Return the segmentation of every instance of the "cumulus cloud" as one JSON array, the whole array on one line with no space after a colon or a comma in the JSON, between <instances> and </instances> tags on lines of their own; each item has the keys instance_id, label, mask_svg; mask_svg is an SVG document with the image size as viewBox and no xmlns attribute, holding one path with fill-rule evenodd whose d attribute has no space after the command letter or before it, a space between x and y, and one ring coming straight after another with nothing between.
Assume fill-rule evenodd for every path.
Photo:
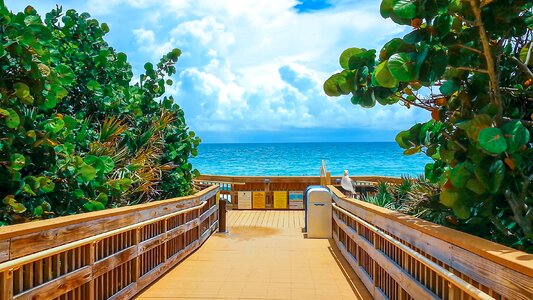
<instances>
[{"instance_id":1,"label":"cumulus cloud","mask_svg":"<svg viewBox=\"0 0 533 300\"><path fill-rule=\"evenodd\" d=\"M402 34L402 28L379 16L379 1L331 0L325 5L315 4L308 9L296 0L169 0L165 1L145 0L88 0L84 6L79 3L77 9L86 10L113 25L110 37L122 43L113 45L136 59L132 62L135 70L142 70L142 61L155 61L176 46L183 51L174 80L175 84L169 90L185 110L187 121L191 128L199 132L219 133L241 131L280 131L305 128L404 129L416 121L423 121L429 117L418 109L408 110L398 105L365 109L351 104L349 98L329 98L322 92L322 85L329 75L338 70L338 56L346 47L378 48L391 38ZM128 13L127 17L118 18L124 10ZM132 36L128 44L124 36Z\"/></svg>"}]
</instances>

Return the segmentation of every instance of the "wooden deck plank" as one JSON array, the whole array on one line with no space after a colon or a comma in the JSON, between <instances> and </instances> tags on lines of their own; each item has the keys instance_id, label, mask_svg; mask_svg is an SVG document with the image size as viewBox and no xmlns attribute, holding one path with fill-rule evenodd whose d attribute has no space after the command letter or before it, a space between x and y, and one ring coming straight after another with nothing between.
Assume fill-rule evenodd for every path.
<instances>
[{"instance_id":1,"label":"wooden deck plank","mask_svg":"<svg viewBox=\"0 0 533 300\"><path fill-rule=\"evenodd\" d=\"M266 217L266 213L262 213L261 215L260 213L259 223L258 221L258 226L263 227L264 225L264 224Z\"/></svg>"},{"instance_id":2,"label":"wooden deck plank","mask_svg":"<svg viewBox=\"0 0 533 300\"><path fill-rule=\"evenodd\" d=\"M273 216L272 218L273 211L268 211L266 212L267 216L267 222L265 223L265 227L271 227L272 225Z\"/></svg>"},{"instance_id":3,"label":"wooden deck plank","mask_svg":"<svg viewBox=\"0 0 533 300\"><path fill-rule=\"evenodd\" d=\"M254 213L253 226L260 226L260 224L259 220L263 212L261 211L255 211Z\"/></svg>"},{"instance_id":4,"label":"wooden deck plank","mask_svg":"<svg viewBox=\"0 0 533 300\"><path fill-rule=\"evenodd\" d=\"M236 224L228 227L229 234L215 234L198 250L188 258L138 295L138 300L163 299L347 299L371 299L370 295L351 267L342 255L332 239L305 239L299 228L294 228L303 215L303 211L233 211L227 215L228 219L227 224ZM246 228L243 224L252 225Z\"/></svg>"}]
</instances>

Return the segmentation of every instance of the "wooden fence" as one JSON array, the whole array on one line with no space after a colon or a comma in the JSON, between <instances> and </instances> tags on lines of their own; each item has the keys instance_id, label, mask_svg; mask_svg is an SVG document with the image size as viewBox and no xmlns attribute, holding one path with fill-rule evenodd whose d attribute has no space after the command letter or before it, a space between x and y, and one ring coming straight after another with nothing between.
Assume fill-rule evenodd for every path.
<instances>
[{"instance_id":1,"label":"wooden fence","mask_svg":"<svg viewBox=\"0 0 533 300\"><path fill-rule=\"evenodd\" d=\"M506 247L477 237L383 208L361 201L345 198L343 194L333 186L329 186L333 196L333 237L338 247L375 299L502 299L523 300L533 299L533 255Z\"/></svg>"},{"instance_id":2,"label":"wooden fence","mask_svg":"<svg viewBox=\"0 0 533 300\"><path fill-rule=\"evenodd\" d=\"M16 225L0 228L0 299L77 299L82 300L105 299L126 299L132 297L203 244L210 235L215 231L218 224L218 204L217 197L218 187L213 186L205 189L195 195L145 204Z\"/></svg>"},{"instance_id":3,"label":"wooden fence","mask_svg":"<svg viewBox=\"0 0 533 300\"><path fill-rule=\"evenodd\" d=\"M238 209L238 193L243 191L258 192L265 192L265 209L274 209L274 191L282 191L284 192L297 191L303 192L308 186L324 184L324 179L319 176L231 176L209 175L201 175L196 181L202 184L215 185L220 187L221 198L227 200L233 209ZM384 182L398 184L401 182L401 178L378 176L351 176L352 179L355 183L355 188L365 189L380 182ZM329 182L325 184L340 184L341 177L336 176L327 178Z\"/></svg>"}]
</instances>

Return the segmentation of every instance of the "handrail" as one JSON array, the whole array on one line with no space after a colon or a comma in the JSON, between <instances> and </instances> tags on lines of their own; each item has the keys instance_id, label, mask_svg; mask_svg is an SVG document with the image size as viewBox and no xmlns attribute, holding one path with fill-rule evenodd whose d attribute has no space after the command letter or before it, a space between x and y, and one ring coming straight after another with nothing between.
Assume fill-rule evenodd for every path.
<instances>
[{"instance_id":1,"label":"handrail","mask_svg":"<svg viewBox=\"0 0 533 300\"><path fill-rule=\"evenodd\" d=\"M72 215L62 216L54 218L46 219L0 227L0 240L2 240L24 235L47 229L59 228L83 222L89 222L110 217L123 216L128 213L137 213L149 209L155 209L167 205L179 205L190 202L197 202L211 197L216 193L215 190L219 188L215 186L210 186L192 195L161 200L146 203L107 209L96 211Z\"/></svg>"},{"instance_id":2,"label":"handrail","mask_svg":"<svg viewBox=\"0 0 533 300\"><path fill-rule=\"evenodd\" d=\"M458 287L470 295L478 299L488 299L486 300L495 299L457 276L453 273L443 268L402 243L366 221L354 215L350 212L334 203L331 203L336 210L340 211L354 220L362 224L369 229L400 248L405 252L440 275L445 277Z\"/></svg>"},{"instance_id":3,"label":"handrail","mask_svg":"<svg viewBox=\"0 0 533 300\"><path fill-rule=\"evenodd\" d=\"M119 299L132 297L171 268L182 261L203 244L216 230L219 224L217 194L220 188L212 186L191 196L160 201L158 205L144 205L133 212L126 208L121 215L115 211L107 215L98 214L80 219L77 224L57 218L56 221L42 221L35 225L21 228L26 234L22 236L13 235L8 239L0 240L0 253L5 262L0 263L0 299L32 299L36 298L51 299L61 298L72 299Z\"/></svg>"},{"instance_id":4,"label":"handrail","mask_svg":"<svg viewBox=\"0 0 533 300\"><path fill-rule=\"evenodd\" d=\"M405 227L415 232L420 232L431 237L450 244L459 247L500 265L508 267L529 277L533 277L533 265L524 263L533 261L533 255L475 236L443 226L434 224L434 223L382 207L376 206L368 202L345 198L344 194L331 185L327 187L332 191L334 199L337 198L349 205L353 205L355 209L375 215Z\"/></svg>"},{"instance_id":5,"label":"handrail","mask_svg":"<svg viewBox=\"0 0 533 300\"><path fill-rule=\"evenodd\" d=\"M122 233L130 230L139 228L156 222L194 210L202 208L208 203L204 201L199 205L192 207L145 221L120 228L100 234L69 243L38 252L22 257L5 262L0 264L0 272L7 271L11 271L17 269L15 266L19 265L19 267L24 264L30 263L49 256L98 241L108 237Z\"/></svg>"}]
</instances>

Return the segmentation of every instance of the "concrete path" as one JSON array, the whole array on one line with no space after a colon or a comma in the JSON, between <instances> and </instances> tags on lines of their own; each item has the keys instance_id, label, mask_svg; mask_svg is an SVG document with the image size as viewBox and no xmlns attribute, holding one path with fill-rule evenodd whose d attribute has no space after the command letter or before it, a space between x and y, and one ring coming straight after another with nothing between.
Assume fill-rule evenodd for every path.
<instances>
[{"instance_id":1,"label":"concrete path","mask_svg":"<svg viewBox=\"0 0 533 300\"><path fill-rule=\"evenodd\" d=\"M156 282L140 293L137 300L171 299L371 299L371 296L339 252L332 240L316 239L306 239L301 232L304 220L303 211L229 211L228 216L228 234L215 234L198 250Z\"/></svg>"}]
</instances>

